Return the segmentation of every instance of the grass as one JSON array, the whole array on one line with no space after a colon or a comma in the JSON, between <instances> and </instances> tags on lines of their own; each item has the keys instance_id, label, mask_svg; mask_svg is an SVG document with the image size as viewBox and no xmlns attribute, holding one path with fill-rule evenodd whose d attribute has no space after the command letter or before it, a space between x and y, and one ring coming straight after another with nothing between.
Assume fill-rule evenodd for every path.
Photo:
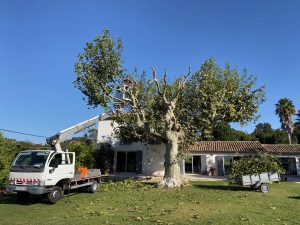
<instances>
[{"instance_id":1,"label":"grass","mask_svg":"<svg viewBox=\"0 0 300 225\"><path fill-rule=\"evenodd\" d=\"M173 224L269 224L300 224L299 212L300 208L300 184L283 182L279 184L272 184L270 193L264 194L257 191L251 191L249 188L236 186L229 188L227 182L193 182L188 186L182 189L159 189L150 184L144 184L131 181L116 183L103 184L96 193L92 194L86 193L71 193L70 199L70 203L66 203L68 197L66 197L54 205L50 205L45 201L34 197L29 204L23 205L19 204L14 195L7 199L0 201L0 224L94 224Z\"/></svg>"}]
</instances>

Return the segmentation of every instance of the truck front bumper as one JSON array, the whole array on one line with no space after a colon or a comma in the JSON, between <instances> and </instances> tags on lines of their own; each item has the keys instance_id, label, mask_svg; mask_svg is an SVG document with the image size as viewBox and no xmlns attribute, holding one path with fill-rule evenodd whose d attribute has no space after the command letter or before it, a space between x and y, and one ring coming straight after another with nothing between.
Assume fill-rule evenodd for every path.
<instances>
[{"instance_id":1,"label":"truck front bumper","mask_svg":"<svg viewBox=\"0 0 300 225\"><path fill-rule=\"evenodd\" d=\"M6 191L9 192L27 192L31 194L39 195L43 194L48 193L51 191L51 188L46 188L42 186L21 186L11 185L7 185L6 187Z\"/></svg>"}]
</instances>

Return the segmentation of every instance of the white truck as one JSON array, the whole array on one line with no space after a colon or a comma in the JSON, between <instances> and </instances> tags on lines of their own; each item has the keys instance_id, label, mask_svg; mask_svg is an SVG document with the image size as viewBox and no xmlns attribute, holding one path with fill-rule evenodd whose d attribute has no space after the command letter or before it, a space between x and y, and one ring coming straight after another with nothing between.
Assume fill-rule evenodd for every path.
<instances>
[{"instance_id":1,"label":"white truck","mask_svg":"<svg viewBox=\"0 0 300 225\"><path fill-rule=\"evenodd\" d=\"M47 139L47 143L53 147L53 150L28 150L20 152L13 161L11 167L9 177L10 182L6 187L6 192L16 192L18 200L23 202L28 200L31 195L45 195L51 203L55 203L62 198L65 191L77 188L85 187L88 192L95 192L100 181L101 175L100 169L91 169L77 173L75 166L75 152L62 151L61 142L66 140L66 138L84 129L93 125L102 120L106 120L108 116L105 114L98 116L66 129Z\"/></svg>"}]
</instances>

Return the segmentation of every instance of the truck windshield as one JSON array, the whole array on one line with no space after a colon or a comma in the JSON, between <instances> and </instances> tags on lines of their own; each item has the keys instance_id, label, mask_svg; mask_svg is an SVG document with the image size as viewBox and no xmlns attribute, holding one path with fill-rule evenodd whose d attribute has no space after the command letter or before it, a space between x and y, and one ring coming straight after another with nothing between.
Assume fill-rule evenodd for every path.
<instances>
[{"instance_id":1,"label":"truck windshield","mask_svg":"<svg viewBox=\"0 0 300 225\"><path fill-rule=\"evenodd\" d=\"M47 158L48 158L49 152L32 151L30 152L21 152L16 159L13 164L12 167L27 168L33 168L40 169L44 169Z\"/></svg>"}]
</instances>

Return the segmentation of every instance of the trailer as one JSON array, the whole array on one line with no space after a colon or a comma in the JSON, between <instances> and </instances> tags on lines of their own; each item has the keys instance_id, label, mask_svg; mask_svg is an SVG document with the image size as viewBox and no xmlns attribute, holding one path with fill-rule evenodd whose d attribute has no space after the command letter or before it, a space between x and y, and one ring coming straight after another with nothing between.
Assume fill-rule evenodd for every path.
<instances>
[{"instance_id":1,"label":"trailer","mask_svg":"<svg viewBox=\"0 0 300 225\"><path fill-rule=\"evenodd\" d=\"M279 182L280 180L280 175L276 172L267 172L259 174L246 175L242 176L241 183L244 186L250 186L251 189L257 189L261 190L261 192L265 193L269 192L270 188L269 187L272 182Z\"/></svg>"},{"instance_id":2,"label":"trailer","mask_svg":"<svg viewBox=\"0 0 300 225\"><path fill-rule=\"evenodd\" d=\"M93 193L96 191L98 183L101 181L101 173L100 169L91 169L83 168L75 169L75 152L62 151L61 142L71 135L84 129L100 121L108 118L107 114L103 114L83 122L64 130L46 140L54 148L50 150L28 150L20 152L13 161L10 170L9 179L9 183L6 187L7 192L16 192L18 200L22 201L27 201L31 195L47 196L48 200L53 204L62 198L64 192L79 188L86 188L86 190Z\"/></svg>"}]
</instances>

